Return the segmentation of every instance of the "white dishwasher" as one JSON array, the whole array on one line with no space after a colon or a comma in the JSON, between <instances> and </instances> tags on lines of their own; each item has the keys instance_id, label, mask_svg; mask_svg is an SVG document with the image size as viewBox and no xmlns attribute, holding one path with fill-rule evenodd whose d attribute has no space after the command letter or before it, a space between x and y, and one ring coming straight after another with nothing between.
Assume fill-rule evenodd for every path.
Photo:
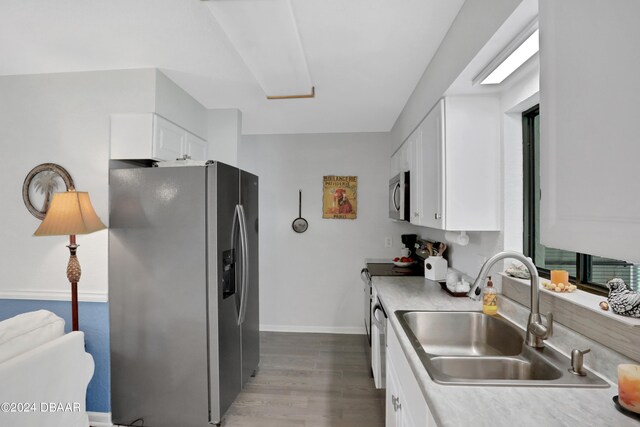
<instances>
[{"instance_id":1,"label":"white dishwasher","mask_svg":"<svg viewBox=\"0 0 640 427\"><path fill-rule=\"evenodd\" d=\"M375 288L373 288L373 293L371 309L371 352L372 350L371 365L374 379L375 387L381 389L386 388L386 339L387 315L377 295Z\"/></svg>"},{"instance_id":2,"label":"white dishwasher","mask_svg":"<svg viewBox=\"0 0 640 427\"><path fill-rule=\"evenodd\" d=\"M366 266L361 272L361 277L364 283L364 321L371 352L371 366L376 388L386 388L386 374L386 338L387 314L378 297L372 278L377 277L408 277L413 276L424 277L424 258L420 257L420 253L412 252L410 256L418 261L407 268L399 268L387 259L365 259ZM418 239L415 245L408 246L422 249L426 247L427 241ZM402 235L405 244L405 236L414 237L416 235Z\"/></svg>"}]
</instances>

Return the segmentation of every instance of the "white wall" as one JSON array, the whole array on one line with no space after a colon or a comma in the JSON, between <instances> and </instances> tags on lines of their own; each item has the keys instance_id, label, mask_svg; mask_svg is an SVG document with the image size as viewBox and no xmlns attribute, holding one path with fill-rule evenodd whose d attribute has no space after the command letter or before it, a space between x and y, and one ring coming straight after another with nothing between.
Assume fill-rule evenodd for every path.
<instances>
[{"instance_id":1,"label":"white wall","mask_svg":"<svg viewBox=\"0 0 640 427\"><path fill-rule=\"evenodd\" d=\"M21 197L22 182L29 171L39 164L47 162L57 163L68 170L80 191L88 191L96 211L104 223L108 225L108 179L110 132L110 115L114 113L141 113L156 112L196 133L206 136L207 126L206 110L184 91L155 69L141 69L0 77L0 139L5 160L0 171L0 177L5 184L0 187L0 197L4 203L0 225L0 270L4 272L0 282L0 298L69 299L69 286L65 272L69 255L65 237L31 237L40 222L26 210ZM107 230L78 238L79 248L78 255L83 270L79 288L80 300L105 301L107 297L108 277Z\"/></svg>"},{"instance_id":2,"label":"white wall","mask_svg":"<svg viewBox=\"0 0 640 427\"><path fill-rule=\"evenodd\" d=\"M367 257L392 257L399 252L400 236L408 227L389 221L387 200L389 159L388 155L389 133L352 133L345 134L266 135L243 136L240 148L240 167L260 176L260 286L261 328L271 330L363 332L363 305L362 284L358 275ZM333 175L358 175L358 218L354 220L338 220L322 219L322 176ZM294 233L290 224L298 215L298 189L303 191L302 215L309 221L309 230L302 234ZM393 237L395 247L390 249L384 247L384 236Z\"/></svg>"},{"instance_id":3,"label":"white wall","mask_svg":"<svg viewBox=\"0 0 640 427\"><path fill-rule=\"evenodd\" d=\"M411 133L463 70L523 0L466 0L439 48L424 73L391 130L391 146L394 151Z\"/></svg>"},{"instance_id":4,"label":"white wall","mask_svg":"<svg viewBox=\"0 0 640 427\"><path fill-rule=\"evenodd\" d=\"M503 154L502 160L503 174L503 246L505 250L523 251L523 142L522 113L539 103L539 74L538 61L534 60L525 73L519 76L518 81L501 94Z\"/></svg>"},{"instance_id":5,"label":"white wall","mask_svg":"<svg viewBox=\"0 0 640 427\"><path fill-rule=\"evenodd\" d=\"M52 74L0 77L0 138L4 160L0 172L0 177L4 185L0 186L0 198L3 202L0 232L0 296L6 298L18 298L65 299L69 297L69 286L65 272L69 254L65 237L31 237L40 222L27 211L22 201L21 188L25 176L36 165L47 162L57 163L69 170L78 190L88 191L97 213L106 224L108 220L108 180L110 113L150 112L154 109L155 71L150 69L118 71ZM88 236L78 236L79 249L78 254L83 272L79 287L81 300L105 300L107 290L107 231L102 231Z\"/></svg>"},{"instance_id":6,"label":"white wall","mask_svg":"<svg viewBox=\"0 0 640 427\"><path fill-rule=\"evenodd\" d=\"M241 138L242 120L242 113L237 109L213 109L207 111L208 126L207 133L209 159L217 160L230 165L236 166L238 163L238 151Z\"/></svg>"}]
</instances>

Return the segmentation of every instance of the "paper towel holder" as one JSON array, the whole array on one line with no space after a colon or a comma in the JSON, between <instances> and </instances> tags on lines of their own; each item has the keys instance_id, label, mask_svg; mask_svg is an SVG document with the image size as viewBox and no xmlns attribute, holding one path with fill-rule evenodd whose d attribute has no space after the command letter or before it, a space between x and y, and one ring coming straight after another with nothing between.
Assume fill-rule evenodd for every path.
<instances>
[{"instance_id":1,"label":"paper towel holder","mask_svg":"<svg viewBox=\"0 0 640 427\"><path fill-rule=\"evenodd\" d=\"M461 246L467 246L469 242L469 237L465 231L456 232L452 231L446 231L445 234L445 239L447 242Z\"/></svg>"}]
</instances>

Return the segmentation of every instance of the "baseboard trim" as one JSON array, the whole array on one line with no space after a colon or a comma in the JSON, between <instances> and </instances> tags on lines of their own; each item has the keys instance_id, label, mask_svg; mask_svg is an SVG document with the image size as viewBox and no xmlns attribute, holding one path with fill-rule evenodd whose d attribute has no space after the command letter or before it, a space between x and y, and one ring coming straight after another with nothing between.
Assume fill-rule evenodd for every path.
<instances>
[{"instance_id":1,"label":"baseboard trim","mask_svg":"<svg viewBox=\"0 0 640 427\"><path fill-rule=\"evenodd\" d=\"M260 325L260 331L271 332L282 332L305 333L322 333L345 334L352 334L365 335L364 327L342 327L320 326L304 326L282 325Z\"/></svg>"},{"instance_id":2,"label":"baseboard trim","mask_svg":"<svg viewBox=\"0 0 640 427\"><path fill-rule=\"evenodd\" d=\"M0 299L14 299L37 300L70 301L71 299L70 290L46 290L24 289L22 290L0 290ZM79 291L78 298L80 302L108 302L108 296L107 292L95 292Z\"/></svg>"},{"instance_id":3,"label":"baseboard trim","mask_svg":"<svg viewBox=\"0 0 640 427\"><path fill-rule=\"evenodd\" d=\"M89 423L91 427L113 427L111 416L111 413L91 412L87 411L89 419Z\"/></svg>"}]
</instances>

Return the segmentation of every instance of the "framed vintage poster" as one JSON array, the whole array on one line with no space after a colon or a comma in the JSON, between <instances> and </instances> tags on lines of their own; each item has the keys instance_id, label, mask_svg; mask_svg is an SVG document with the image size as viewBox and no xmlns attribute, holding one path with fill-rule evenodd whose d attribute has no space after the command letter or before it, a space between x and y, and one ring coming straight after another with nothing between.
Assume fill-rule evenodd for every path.
<instances>
[{"instance_id":1,"label":"framed vintage poster","mask_svg":"<svg viewBox=\"0 0 640 427\"><path fill-rule=\"evenodd\" d=\"M323 176L323 218L328 219L356 219L357 215L357 176L332 176Z\"/></svg>"}]
</instances>

